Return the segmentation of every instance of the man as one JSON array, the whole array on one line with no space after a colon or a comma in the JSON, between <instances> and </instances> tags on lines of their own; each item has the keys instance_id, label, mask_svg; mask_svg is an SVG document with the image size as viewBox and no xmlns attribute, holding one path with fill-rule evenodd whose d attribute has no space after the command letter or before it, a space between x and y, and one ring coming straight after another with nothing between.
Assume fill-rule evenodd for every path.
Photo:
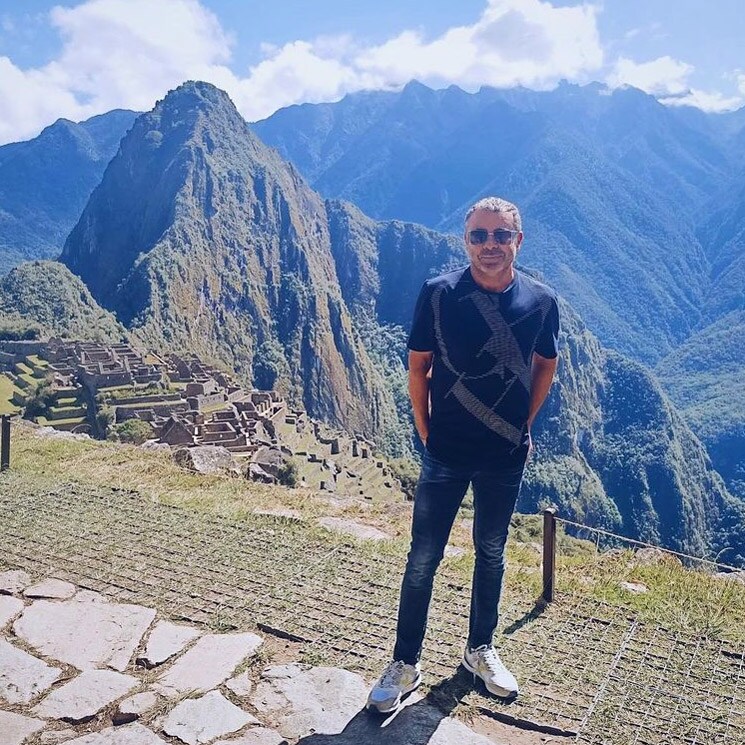
<instances>
[{"instance_id":1,"label":"man","mask_svg":"<svg viewBox=\"0 0 745 745\"><path fill-rule=\"evenodd\" d=\"M469 631L462 665L482 679L490 693L506 698L517 696L519 686L492 646L504 571L504 548L526 460L532 448L531 427L548 393L557 367L559 320L557 299L551 290L513 267L523 236L519 211L515 205L494 196L477 201L466 213L464 240L471 265L425 282L417 302L409 343L409 387L416 429L426 449L415 496L411 546L402 584L393 659L371 690L366 706L383 714L396 710L403 696L416 688L421 681L419 661L435 573L441 560L457 512L469 485L473 487L475 564L472 588Z\"/></svg>"}]
</instances>

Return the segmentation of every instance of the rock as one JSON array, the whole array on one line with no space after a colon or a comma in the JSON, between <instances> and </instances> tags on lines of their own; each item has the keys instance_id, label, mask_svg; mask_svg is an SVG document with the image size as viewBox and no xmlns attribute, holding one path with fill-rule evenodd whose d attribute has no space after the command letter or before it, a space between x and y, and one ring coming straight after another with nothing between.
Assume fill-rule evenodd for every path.
<instances>
[{"instance_id":1,"label":"rock","mask_svg":"<svg viewBox=\"0 0 745 745\"><path fill-rule=\"evenodd\" d=\"M75 433L67 431L54 429L53 427L43 426L35 430L39 436L48 437L53 439L72 440L87 440L91 439L88 434L80 433Z\"/></svg>"},{"instance_id":2,"label":"rock","mask_svg":"<svg viewBox=\"0 0 745 745\"><path fill-rule=\"evenodd\" d=\"M275 508L277 509L256 510L254 514L258 515L283 518L295 521L302 521L302 514L296 510L287 508Z\"/></svg>"},{"instance_id":3,"label":"rock","mask_svg":"<svg viewBox=\"0 0 745 745\"><path fill-rule=\"evenodd\" d=\"M219 740L212 745L286 745L286 739L276 731L262 727L252 727L236 738L228 740Z\"/></svg>"},{"instance_id":4,"label":"rock","mask_svg":"<svg viewBox=\"0 0 745 745\"><path fill-rule=\"evenodd\" d=\"M274 476L263 468L260 464L254 463L249 463L246 473L246 478L252 481L263 483L275 483L276 480Z\"/></svg>"},{"instance_id":5,"label":"rock","mask_svg":"<svg viewBox=\"0 0 745 745\"><path fill-rule=\"evenodd\" d=\"M457 558L465 554L465 549L447 544L444 551L444 556L448 558Z\"/></svg>"},{"instance_id":6,"label":"rock","mask_svg":"<svg viewBox=\"0 0 745 745\"><path fill-rule=\"evenodd\" d=\"M6 626L8 622L15 618L23 609L25 607L23 602L19 599L3 595L0 595L0 631Z\"/></svg>"},{"instance_id":7,"label":"rock","mask_svg":"<svg viewBox=\"0 0 745 745\"><path fill-rule=\"evenodd\" d=\"M46 723L40 720L5 711L0 710L0 733L2 745L21 745L28 737L37 732L44 727Z\"/></svg>"},{"instance_id":8,"label":"rock","mask_svg":"<svg viewBox=\"0 0 745 745\"><path fill-rule=\"evenodd\" d=\"M111 719L111 723L116 727L135 722L140 718L137 714L129 712L125 713L117 711L112 714Z\"/></svg>"},{"instance_id":9,"label":"rock","mask_svg":"<svg viewBox=\"0 0 745 745\"><path fill-rule=\"evenodd\" d=\"M229 474L240 475L241 469L237 461L227 448L221 446L205 445L186 448L180 448L174 452L174 459L181 466L204 475L215 474Z\"/></svg>"},{"instance_id":10,"label":"rock","mask_svg":"<svg viewBox=\"0 0 745 745\"><path fill-rule=\"evenodd\" d=\"M201 635L200 631L191 627L175 624L165 621L161 621L155 627L149 637L144 655L137 659L137 663L149 668L158 666L174 655L181 651L191 641Z\"/></svg>"},{"instance_id":11,"label":"rock","mask_svg":"<svg viewBox=\"0 0 745 745\"><path fill-rule=\"evenodd\" d=\"M4 572L0 573L0 595L12 595L20 592L33 582L29 574L22 570L9 570Z\"/></svg>"},{"instance_id":12,"label":"rock","mask_svg":"<svg viewBox=\"0 0 745 745\"><path fill-rule=\"evenodd\" d=\"M253 683L248 672L245 672L225 682L226 687L238 696L243 697L250 695L253 688Z\"/></svg>"},{"instance_id":13,"label":"rock","mask_svg":"<svg viewBox=\"0 0 745 745\"><path fill-rule=\"evenodd\" d=\"M23 592L24 596L31 598L69 599L76 593L77 589L73 584L54 578L50 578L26 588Z\"/></svg>"},{"instance_id":14,"label":"rock","mask_svg":"<svg viewBox=\"0 0 745 745\"><path fill-rule=\"evenodd\" d=\"M429 740L427 745L494 745L494 741L484 736L478 734L461 722L449 717L442 720L432 736Z\"/></svg>"},{"instance_id":15,"label":"rock","mask_svg":"<svg viewBox=\"0 0 745 745\"><path fill-rule=\"evenodd\" d=\"M282 453L280 448L261 447L257 450L251 460L252 464L258 465L266 472L276 477L279 471L285 462L286 456Z\"/></svg>"},{"instance_id":16,"label":"rock","mask_svg":"<svg viewBox=\"0 0 745 745\"><path fill-rule=\"evenodd\" d=\"M738 570L740 571L720 572L712 575L717 579L745 584L745 570ZM1 619L2 613L0 609L0 628L2 625ZM0 597L0 602L3 600Z\"/></svg>"},{"instance_id":17,"label":"rock","mask_svg":"<svg viewBox=\"0 0 745 745\"><path fill-rule=\"evenodd\" d=\"M636 583L624 581L619 582L619 587L625 590L634 594L643 594L648 592L649 588L642 583Z\"/></svg>"},{"instance_id":18,"label":"rock","mask_svg":"<svg viewBox=\"0 0 745 745\"><path fill-rule=\"evenodd\" d=\"M305 668L294 663L267 668L250 701L257 710L276 723L277 729L286 739L296 739L312 733L336 734L342 731L349 720L364 707L368 692L368 686L361 676L343 669L324 667Z\"/></svg>"},{"instance_id":19,"label":"rock","mask_svg":"<svg viewBox=\"0 0 745 745\"><path fill-rule=\"evenodd\" d=\"M139 724L129 724L124 726L108 728L99 732L86 735L65 743L65 745L164 745L165 741L156 735L149 729Z\"/></svg>"},{"instance_id":20,"label":"rock","mask_svg":"<svg viewBox=\"0 0 745 745\"><path fill-rule=\"evenodd\" d=\"M217 691L213 691L197 699L187 699L175 706L163 724L163 730L167 735L178 738L189 745L198 745L236 731L251 723L259 723L257 719L230 702Z\"/></svg>"},{"instance_id":21,"label":"rock","mask_svg":"<svg viewBox=\"0 0 745 745\"><path fill-rule=\"evenodd\" d=\"M39 600L33 603L13 625L15 634L46 656L68 663L81 670L87 670L105 665L122 672L128 664L143 635L155 617L155 610L135 605L101 602L81 602L77 594L73 600L61 602Z\"/></svg>"},{"instance_id":22,"label":"rock","mask_svg":"<svg viewBox=\"0 0 745 745\"><path fill-rule=\"evenodd\" d=\"M672 562L683 565L679 558L656 547L644 547L635 552L631 564L638 566L642 566L659 564L666 561Z\"/></svg>"},{"instance_id":23,"label":"rock","mask_svg":"<svg viewBox=\"0 0 745 745\"><path fill-rule=\"evenodd\" d=\"M0 698L11 704L27 704L50 687L59 677L61 670L51 666L24 651L13 646L4 640L0 638Z\"/></svg>"},{"instance_id":24,"label":"rock","mask_svg":"<svg viewBox=\"0 0 745 745\"><path fill-rule=\"evenodd\" d=\"M60 719L74 723L84 722L92 718L103 708L126 694L139 684L139 680L131 676L108 670L86 670L71 681L53 691L33 709L33 713L43 717Z\"/></svg>"},{"instance_id":25,"label":"rock","mask_svg":"<svg viewBox=\"0 0 745 745\"><path fill-rule=\"evenodd\" d=\"M118 712L125 715L134 715L138 717L155 707L158 701L158 695L151 691L141 692L121 701L118 707Z\"/></svg>"},{"instance_id":26,"label":"rock","mask_svg":"<svg viewBox=\"0 0 745 745\"><path fill-rule=\"evenodd\" d=\"M350 535L365 540L389 540L390 536L374 527L343 518L333 517L323 517L318 520L318 524L330 530Z\"/></svg>"},{"instance_id":27,"label":"rock","mask_svg":"<svg viewBox=\"0 0 745 745\"><path fill-rule=\"evenodd\" d=\"M167 443L159 442L156 440L148 440L140 445L141 449L151 452L157 452L170 453L171 447Z\"/></svg>"},{"instance_id":28,"label":"rock","mask_svg":"<svg viewBox=\"0 0 745 745\"><path fill-rule=\"evenodd\" d=\"M247 658L255 653L263 643L262 639L254 634L245 633L241 634L217 634L204 636L188 651L173 663L169 669L160 676L154 688L166 696L173 697L188 691L206 692L221 684L230 677L237 666Z\"/></svg>"},{"instance_id":29,"label":"rock","mask_svg":"<svg viewBox=\"0 0 745 745\"><path fill-rule=\"evenodd\" d=\"M68 742L76 736L77 732L71 728L63 728L65 729L51 730L47 730L41 733L39 737L39 741L40 745L58 745L59 743Z\"/></svg>"}]
</instances>

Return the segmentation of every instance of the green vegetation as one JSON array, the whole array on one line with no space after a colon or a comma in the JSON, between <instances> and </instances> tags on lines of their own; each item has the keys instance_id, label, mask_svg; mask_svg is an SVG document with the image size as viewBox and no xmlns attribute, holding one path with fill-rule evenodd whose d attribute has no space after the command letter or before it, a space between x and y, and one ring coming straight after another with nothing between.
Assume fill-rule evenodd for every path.
<instances>
[{"instance_id":1,"label":"green vegetation","mask_svg":"<svg viewBox=\"0 0 745 745\"><path fill-rule=\"evenodd\" d=\"M732 491L745 499L745 310L730 313L696 333L657 366L656 371L669 394L679 407L686 421L707 446L714 465Z\"/></svg>"},{"instance_id":2,"label":"green vegetation","mask_svg":"<svg viewBox=\"0 0 745 745\"><path fill-rule=\"evenodd\" d=\"M113 407L106 405L98 406L95 418L96 425L99 433L99 436L104 439L108 437L109 431L115 419L115 415Z\"/></svg>"},{"instance_id":3,"label":"green vegetation","mask_svg":"<svg viewBox=\"0 0 745 745\"><path fill-rule=\"evenodd\" d=\"M56 397L50 377L38 383L38 384L31 395L27 399L24 411L24 417L28 419L33 419L37 417L50 417L51 411L56 401Z\"/></svg>"},{"instance_id":4,"label":"green vegetation","mask_svg":"<svg viewBox=\"0 0 745 745\"><path fill-rule=\"evenodd\" d=\"M42 337L42 330L39 325L32 321L20 318L13 319L7 318L3 318L0 322L0 340L36 340Z\"/></svg>"},{"instance_id":5,"label":"green vegetation","mask_svg":"<svg viewBox=\"0 0 745 745\"><path fill-rule=\"evenodd\" d=\"M5 414L14 414L19 411L19 407L15 405L12 401L16 389L11 380L7 375L0 373L0 415Z\"/></svg>"},{"instance_id":6,"label":"green vegetation","mask_svg":"<svg viewBox=\"0 0 745 745\"><path fill-rule=\"evenodd\" d=\"M33 333L37 336L52 335L70 338L82 338L108 342L117 342L127 337L127 332L110 313L99 307L84 284L63 265L53 261L35 261L22 264L0 279L0 313L5 328L26 329L25 333Z\"/></svg>"},{"instance_id":7,"label":"green vegetation","mask_svg":"<svg viewBox=\"0 0 745 745\"><path fill-rule=\"evenodd\" d=\"M299 479L299 469L296 459L285 457L282 464L277 471L277 479L278 483L284 486L292 488L297 486Z\"/></svg>"},{"instance_id":8,"label":"green vegetation","mask_svg":"<svg viewBox=\"0 0 745 745\"><path fill-rule=\"evenodd\" d=\"M355 326L375 368L380 375L384 386L392 398L395 406L396 417L378 436L377 443L382 453L389 457L412 457L413 430L410 409L407 374L403 359L406 353L406 334L402 328L391 324L387 325L380 324L370 315L360 311L355 315Z\"/></svg>"},{"instance_id":9,"label":"green vegetation","mask_svg":"<svg viewBox=\"0 0 745 745\"><path fill-rule=\"evenodd\" d=\"M136 418L132 418L108 427L107 439L124 443L139 445L152 438L153 434L152 426L147 422Z\"/></svg>"},{"instance_id":10,"label":"green vegetation","mask_svg":"<svg viewBox=\"0 0 745 745\"><path fill-rule=\"evenodd\" d=\"M391 471L401 484L402 490L406 494L407 498L413 500L416 487L419 476L419 465L413 460L406 458L398 458L390 461L390 465Z\"/></svg>"}]
</instances>

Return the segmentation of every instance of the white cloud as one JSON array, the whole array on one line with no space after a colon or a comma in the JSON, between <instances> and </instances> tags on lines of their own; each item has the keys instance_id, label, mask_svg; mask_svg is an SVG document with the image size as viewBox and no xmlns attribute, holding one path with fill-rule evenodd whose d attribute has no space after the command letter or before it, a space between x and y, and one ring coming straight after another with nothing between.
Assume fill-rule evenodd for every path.
<instances>
[{"instance_id":1,"label":"white cloud","mask_svg":"<svg viewBox=\"0 0 745 745\"><path fill-rule=\"evenodd\" d=\"M550 87L563 77L576 79L600 68L604 59L596 24L596 8L591 5L558 8L540 0L491 0L480 19L473 25L452 28L437 38L427 41L420 32L407 31L381 45L362 51L354 61L356 67L381 78L389 85L401 85L414 77L426 82L455 83L467 88L474 88L480 85Z\"/></svg>"},{"instance_id":2,"label":"white cloud","mask_svg":"<svg viewBox=\"0 0 745 745\"><path fill-rule=\"evenodd\" d=\"M745 99L742 95L738 96L725 96L719 92L709 92L696 89L689 89L684 94L670 97L660 98L660 102L667 105L676 106L690 106L714 113L734 110L740 107L745 103ZM745 95L745 85L742 85L741 90Z\"/></svg>"},{"instance_id":3,"label":"white cloud","mask_svg":"<svg viewBox=\"0 0 745 745\"><path fill-rule=\"evenodd\" d=\"M689 106L696 107L708 112L721 112L735 109L743 104L745 93L745 74L738 74L737 79L740 96L728 96L716 91L705 91L690 87L689 80L694 71L694 66L684 62L665 56L645 63L637 63L627 58L619 58L607 80L610 87L619 87L625 85L633 86L658 97L661 103L672 106Z\"/></svg>"},{"instance_id":4,"label":"white cloud","mask_svg":"<svg viewBox=\"0 0 745 745\"><path fill-rule=\"evenodd\" d=\"M602 65L603 55L596 24L597 9L590 3L573 7L555 7L547 0L488 0L483 14L473 25L452 28L431 40L416 31L406 31L380 45L363 47L347 36L292 41L280 47L262 46L263 59L240 78L229 67L232 39L222 28L217 18L196 0L88 0L73 7L55 7L47 17L62 38L62 50L55 60L38 69L21 69L8 58L0 58L0 143L35 135L42 127L61 116L77 120L117 107L147 110L170 89L187 79L203 79L226 89L248 120L267 116L279 107L299 102L336 100L347 93L366 88L395 88L414 78L434 84L456 83L472 90L482 85L552 87L560 78L585 79Z\"/></svg>"},{"instance_id":5,"label":"white cloud","mask_svg":"<svg viewBox=\"0 0 745 745\"><path fill-rule=\"evenodd\" d=\"M63 42L61 54L54 60L41 68L22 70L6 57L0 58L0 143L35 134L43 126L60 117L80 119L118 107L146 110L169 89L189 78L200 77L222 81L232 79L226 64L230 57L231 38L222 30L216 17L193 0L90 0L72 8L55 7L49 14L49 22L58 30Z\"/></svg>"},{"instance_id":6,"label":"white cloud","mask_svg":"<svg viewBox=\"0 0 745 745\"><path fill-rule=\"evenodd\" d=\"M625 85L633 86L653 95L671 96L685 92L688 87L687 80L694 69L691 65L667 56L663 56L651 61L643 63L637 63L630 59L623 57L618 59L613 70L606 81L612 87L619 87Z\"/></svg>"}]
</instances>

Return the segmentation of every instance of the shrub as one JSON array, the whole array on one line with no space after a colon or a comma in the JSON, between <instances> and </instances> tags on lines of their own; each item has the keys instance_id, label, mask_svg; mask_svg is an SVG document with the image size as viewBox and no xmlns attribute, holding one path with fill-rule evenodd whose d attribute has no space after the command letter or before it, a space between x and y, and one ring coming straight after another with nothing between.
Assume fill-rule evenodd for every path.
<instances>
[{"instance_id":1,"label":"shrub","mask_svg":"<svg viewBox=\"0 0 745 745\"><path fill-rule=\"evenodd\" d=\"M292 488L296 486L298 482L298 466L296 460L286 457L282 464L278 470L276 476L278 483Z\"/></svg>"},{"instance_id":2,"label":"shrub","mask_svg":"<svg viewBox=\"0 0 745 745\"><path fill-rule=\"evenodd\" d=\"M55 395L51 379L47 378L39 383L34 392L27 400L25 406L24 418L30 419L39 416L48 416L51 408L55 402Z\"/></svg>"},{"instance_id":3,"label":"shrub","mask_svg":"<svg viewBox=\"0 0 745 745\"><path fill-rule=\"evenodd\" d=\"M106 438L110 427L114 421L115 416L113 407L108 406L101 406L96 415L96 424L98 428L99 434L102 438Z\"/></svg>"},{"instance_id":4,"label":"shrub","mask_svg":"<svg viewBox=\"0 0 745 745\"><path fill-rule=\"evenodd\" d=\"M399 458L390 461L391 473L400 481L402 489L408 499L413 500L416 487L419 476L419 468L413 460L406 458Z\"/></svg>"},{"instance_id":5,"label":"shrub","mask_svg":"<svg viewBox=\"0 0 745 745\"><path fill-rule=\"evenodd\" d=\"M114 425L109 428L107 438L116 441L138 445L151 438L153 434L152 426L146 421L136 418L132 418Z\"/></svg>"}]
</instances>

